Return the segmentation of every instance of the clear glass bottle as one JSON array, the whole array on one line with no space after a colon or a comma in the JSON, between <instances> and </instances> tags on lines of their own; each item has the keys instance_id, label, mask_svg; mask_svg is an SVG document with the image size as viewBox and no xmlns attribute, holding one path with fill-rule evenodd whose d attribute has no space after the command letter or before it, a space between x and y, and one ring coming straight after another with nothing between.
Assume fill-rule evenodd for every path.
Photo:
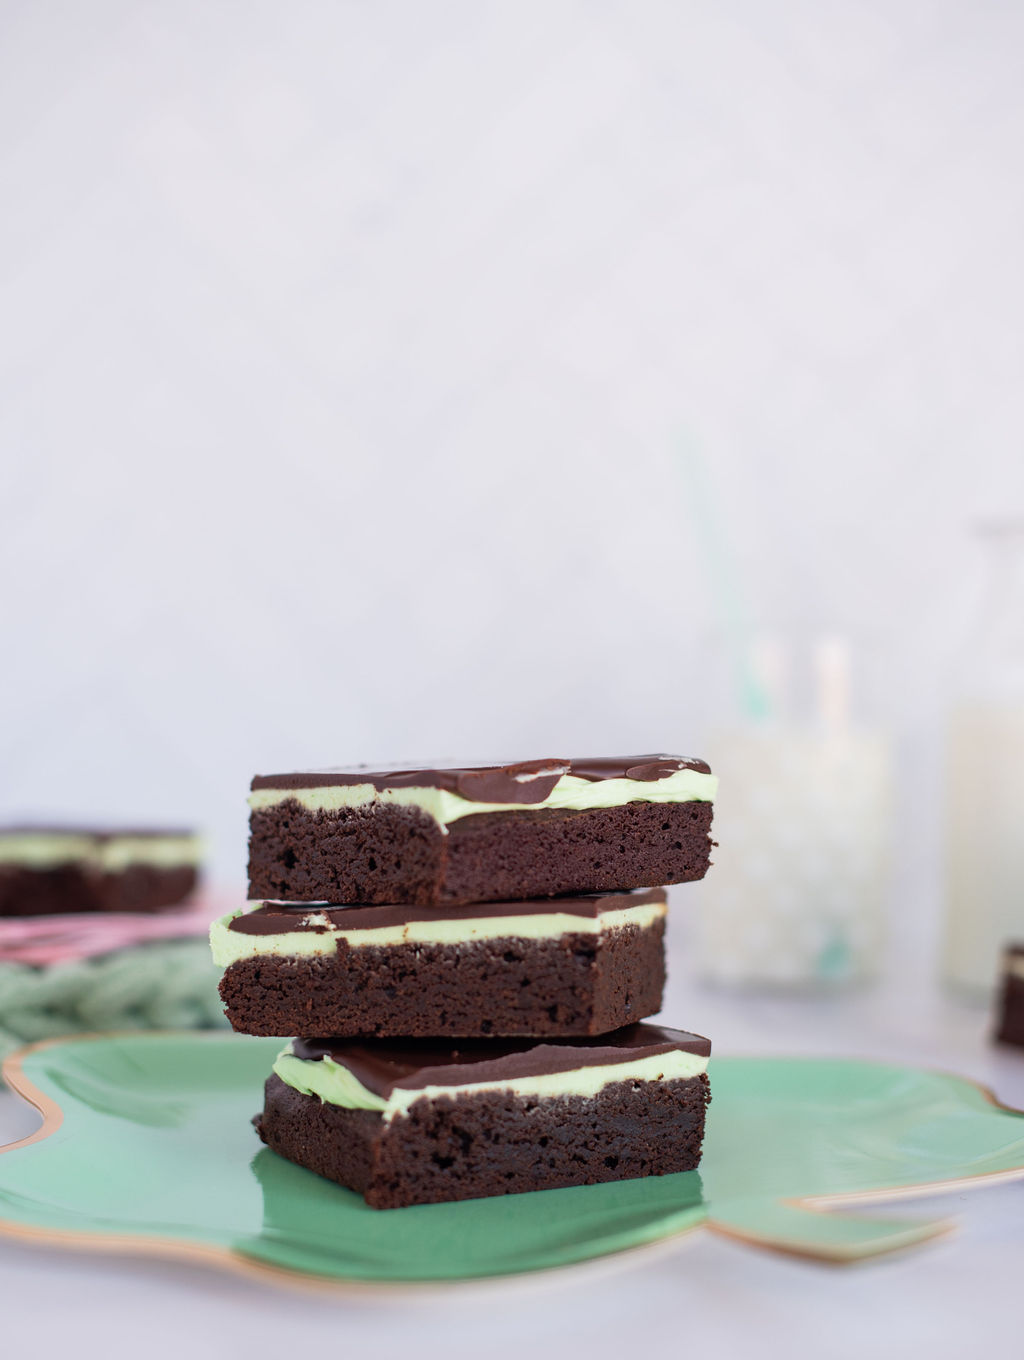
<instances>
[{"instance_id":1,"label":"clear glass bottle","mask_svg":"<svg viewBox=\"0 0 1024 1360\"><path fill-rule=\"evenodd\" d=\"M944 980L955 990L982 999L990 995L997 981L1000 952L1005 941L1024 940L1024 520L980 524L976 531L987 561L987 582L976 620L955 672L954 692L947 722L945 824L946 909L942 964Z\"/></svg>"},{"instance_id":2,"label":"clear glass bottle","mask_svg":"<svg viewBox=\"0 0 1024 1360\"><path fill-rule=\"evenodd\" d=\"M778 637L753 649L751 669L761 699L757 715L712 737L705 748L721 783L715 809L713 866L696 897L696 951L700 976L709 981L739 987L815 990L871 980L878 971L882 949L891 816L888 742L882 734L856 727L850 711L850 647L843 638L820 637L800 647L787 646ZM785 691L803 672L810 678L811 702L793 717Z\"/></svg>"}]
</instances>

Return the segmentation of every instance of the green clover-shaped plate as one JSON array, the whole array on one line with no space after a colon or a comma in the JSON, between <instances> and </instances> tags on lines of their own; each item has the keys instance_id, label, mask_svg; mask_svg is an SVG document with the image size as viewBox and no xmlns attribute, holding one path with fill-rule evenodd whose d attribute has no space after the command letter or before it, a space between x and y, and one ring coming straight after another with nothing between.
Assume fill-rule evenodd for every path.
<instances>
[{"instance_id":1,"label":"green clover-shaped plate","mask_svg":"<svg viewBox=\"0 0 1024 1360\"><path fill-rule=\"evenodd\" d=\"M83 1037L38 1044L7 1060L6 1080L45 1116L38 1133L0 1152L0 1233L75 1246L189 1257L295 1282L400 1284L478 1279L574 1264L705 1227L769 1247L835 1261L854 1260L921 1242L947 1229L947 1222L870 1217L846 1211L852 1205L1024 1176L1024 1115L1001 1107L986 1092L962 1078L901 1066L837 1059L715 1058L711 1071L713 1098L701 1172L382 1212L367 1208L361 1198L275 1156L260 1145L249 1121L261 1103L261 1086L281 1042L230 1035L181 1033Z\"/></svg>"}]
</instances>

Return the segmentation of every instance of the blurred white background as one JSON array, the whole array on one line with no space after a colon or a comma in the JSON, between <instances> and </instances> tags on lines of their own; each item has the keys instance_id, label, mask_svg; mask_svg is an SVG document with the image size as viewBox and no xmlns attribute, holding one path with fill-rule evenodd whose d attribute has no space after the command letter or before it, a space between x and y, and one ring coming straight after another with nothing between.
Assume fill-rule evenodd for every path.
<instances>
[{"instance_id":1,"label":"blurred white background","mask_svg":"<svg viewBox=\"0 0 1024 1360\"><path fill-rule=\"evenodd\" d=\"M470 758L666 748L715 756L714 728L739 710L720 640L730 628L850 639L856 712L893 735L897 778L891 987L842 1002L746 1002L692 987L685 949L673 960L669 1015L714 1037L718 1051L858 1052L968 1071L1020 1105L1020 1062L985 1043L986 1017L940 1008L931 993L940 891L939 801L946 661L963 642L978 551L967 530L977 515L1024 513L1024 5L1000 0L0 0L0 713L0 813L198 822L211 832L216 877L241 889L248 777L257 770L450 753ZM465 1295L428 1305L349 1299L344 1334L357 1350L512 1355L543 1335L616 1356L640 1336L677 1343L682 1314L695 1350L852 1355L963 1354L987 1339L1005 1350L1019 1320L1019 1187L956 1200L960 1242L850 1275L709 1241L639 1271L630 1290L553 1280L549 1295ZM197 1271L60 1256L14 1243L0 1253L21 1302L3 1316L12 1354L39 1350L39 1320L58 1292L68 1346L205 1355L338 1339L335 1303L271 1293ZM4 1138L36 1119L7 1101Z\"/></svg>"},{"instance_id":2,"label":"blurred white background","mask_svg":"<svg viewBox=\"0 0 1024 1360\"><path fill-rule=\"evenodd\" d=\"M435 0L413 3L6 0L0 8L0 256L3 635L2 812L198 821L211 831L219 876L240 878L247 780L254 771L382 758L664 748L703 752L709 725L732 704L708 650L721 615L723 569L734 576L752 624L842 631L874 678L872 715L898 735L906 810L930 794L929 735L953 602L974 565L966 526L975 513L1024 507L1022 7L1011 0L787 0L787 4ZM920 821L904 854L928 860L928 827Z\"/></svg>"}]
</instances>

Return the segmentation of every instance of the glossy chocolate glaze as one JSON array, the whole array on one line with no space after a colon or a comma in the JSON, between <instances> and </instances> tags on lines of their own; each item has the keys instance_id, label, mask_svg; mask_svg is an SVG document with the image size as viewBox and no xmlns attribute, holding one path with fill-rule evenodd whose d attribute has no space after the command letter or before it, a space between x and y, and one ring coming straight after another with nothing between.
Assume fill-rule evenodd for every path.
<instances>
[{"instance_id":1,"label":"glossy chocolate glaze","mask_svg":"<svg viewBox=\"0 0 1024 1360\"><path fill-rule=\"evenodd\" d=\"M228 928L238 933L253 935L271 935L300 931L325 932L329 926L319 923L305 924L303 919L313 914L326 916L330 923L342 930L377 929L425 921L449 921L470 922L484 918L561 914L593 919L608 911L615 911L667 900L665 889L653 889L541 899L485 903L459 907L422 907L395 905L333 907L314 903L292 904L264 902L260 907L233 919Z\"/></svg>"},{"instance_id":2,"label":"glossy chocolate glaze","mask_svg":"<svg viewBox=\"0 0 1024 1360\"><path fill-rule=\"evenodd\" d=\"M509 764L474 767L442 764L431 768L376 771L361 766L254 776L250 789L298 789L368 784L378 790L423 787L438 788L474 802L526 805L544 802L564 774L592 781L624 778L643 783L655 781L686 769L710 774L710 768L703 760L665 755L637 755L620 757L549 758Z\"/></svg>"},{"instance_id":3,"label":"glossy chocolate glaze","mask_svg":"<svg viewBox=\"0 0 1024 1360\"><path fill-rule=\"evenodd\" d=\"M292 1051L300 1059L315 1060L327 1057L348 1068L363 1086L386 1099L396 1088L417 1090L433 1085L457 1086L573 1071L586 1067L626 1063L674 1051L709 1057L711 1042L700 1036L642 1022L602 1036L538 1042L532 1039L493 1039L442 1041L437 1039L364 1042L322 1038L293 1040Z\"/></svg>"}]
</instances>

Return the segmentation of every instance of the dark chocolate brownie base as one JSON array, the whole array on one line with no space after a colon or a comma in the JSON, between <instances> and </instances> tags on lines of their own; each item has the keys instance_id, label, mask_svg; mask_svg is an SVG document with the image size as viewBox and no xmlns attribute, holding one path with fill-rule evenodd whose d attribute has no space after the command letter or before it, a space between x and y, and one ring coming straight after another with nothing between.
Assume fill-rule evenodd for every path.
<instances>
[{"instance_id":1,"label":"dark chocolate brownie base","mask_svg":"<svg viewBox=\"0 0 1024 1360\"><path fill-rule=\"evenodd\" d=\"M159 868L143 865L130 865L118 873L94 873L71 864L43 870L8 865L0 868L0 916L31 916L88 912L155 912L179 905L196 888L197 872L195 867Z\"/></svg>"},{"instance_id":2,"label":"dark chocolate brownie base","mask_svg":"<svg viewBox=\"0 0 1024 1360\"><path fill-rule=\"evenodd\" d=\"M1024 1047L1024 978L1007 973L1004 978L999 1006L997 1026L995 1037L997 1042Z\"/></svg>"},{"instance_id":3,"label":"dark chocolate brownie base","mask_svg":"<svg viewBox=\"0 0 1024 1360\"><path fill-rule=\"evenodd\" d=\"M576 933L543 940L504 939L455 944L403 944L390 947L352 947L340 940L337 955L320 958L255 957L228 966L219 989L232 1028L248 1034L407 1037L554 1036L603 1034L658 1012L665 978L662 918L645 928L630 924L598 935Z\"/></svg>"},{"instance_id":4,"label":"dark chocolate brownie base","mask_svg":"<svg viewBox=\"0 0 1024 1360\"><path fill-rule=\"evenodd\" d=\"M476 1198L694 1170L700 1161L706 1107L710 1098L707 1076L664 1082L619 1082L608 1085L594 1097L539 1099L498 1092L418 1102L388 1125L377 1112L345 1109L297 1092L274 1075L266 1082L264 1111L255 1121L260 1138L279 1155L360 1193L371 1207L384 1208Z\"/></svg>"},{"instance_id":5,"label":"dark chocolate brownie base","mask_svg":"<svg viewBox=\"0 0 1024 1360\"><path fill-rule=\"evenodd\" d=\"M310 813L293 798L250 815L249 898L298 902L456 904L650 887L702 878L709 864L712 803L700 802L664 804L633 802L615 808L580 811L517 811L471 815L453 823L447 836L433 819L418 810L393 805Z\"/></svg>"}]
</instances>

